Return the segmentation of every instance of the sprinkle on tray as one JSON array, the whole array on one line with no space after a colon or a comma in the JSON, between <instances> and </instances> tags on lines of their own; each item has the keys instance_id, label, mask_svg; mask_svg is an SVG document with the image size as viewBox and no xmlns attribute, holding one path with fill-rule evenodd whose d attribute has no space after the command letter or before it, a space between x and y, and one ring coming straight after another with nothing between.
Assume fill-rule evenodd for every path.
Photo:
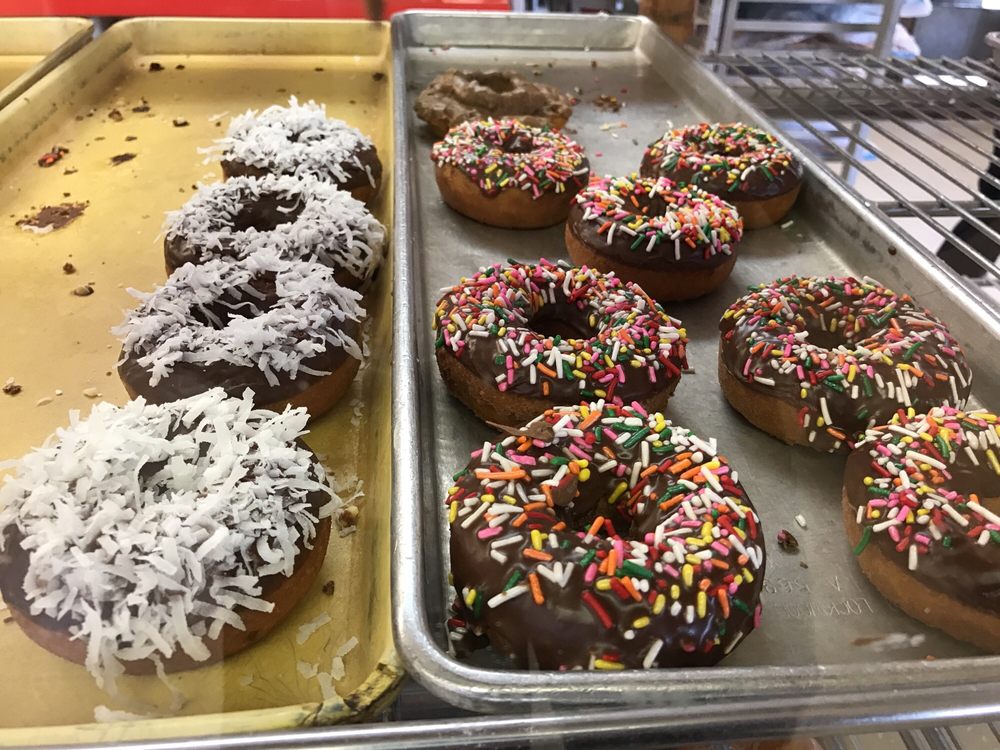
<instances>
[{"instance_id":1,"label":"sprinkle on tray","mask_svg":"<svg viewBox=\"0 0 1000 750\"><path fill-rule=\"evenodd\" d=\"M39 167L47 168L51 167L61 160L69 153L69 149L65 147L56 145L52 149L38 158L37 163Z\"/></svg>"},{"instance_id":2,"label":"sprinkle on tray","mask_svg":"<svg viewBox=\"0 0 1000 750\"><path fill-rule=\"evenodd\" d=\"M795 519L796 523L803 529L808 529L807 523L805 517L801 514L796 514Z\"/></svg>"},{"instance_id":3,"label":"sprinkle on tray","mask_svg":"<svg viewBox=\"0 0 1000 750\"><path fill-rule=\"evenodd\" d=\"M110 162L112 166L116 166L132 160L136 158L137 154L128 152L126 153L118 154L111 157Z\"/></svg>"}]
</instances>

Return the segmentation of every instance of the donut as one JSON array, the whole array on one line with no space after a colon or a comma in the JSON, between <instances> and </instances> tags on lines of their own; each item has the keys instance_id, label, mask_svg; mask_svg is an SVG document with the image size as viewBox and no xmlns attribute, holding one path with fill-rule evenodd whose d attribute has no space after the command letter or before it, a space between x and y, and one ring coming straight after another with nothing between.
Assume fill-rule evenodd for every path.
<instances>
[{"instance_id":1,"label":"donut","mask_svg":"<svg viewBox=\"0 0 1000 750\"><path fill-rule=\"evenodd\" d=\"M720 384L729 403L756 427L790 444L806 445L823 452L847 451L865 428L886 422L898 408L924 409L944 403L963 405L969 395L972 375L963 352L945 325L907 295L899 296L870 279L792 276L756 286L727 309L722 318L718 370Z\"/></svg>"},{"instance_id":2,"label":"donut","mask_svg":"<svg viewBox=\"0 0 1000 750\"><path fill-rule=\"evenodd\" d=\"M345 393L358 369L363 354L358 342L364 311L359 305L360 295L335 283L332 269L315 263L284 260L273 250L261 250L239 261L213 260L200 265L188 264L177 270L164 285L149 294L133 293L142 301L113 332L123 343L117 370L131 399L140 396L155 404L178 400L218 386L234 397L251 388L256 405L280 411L287 405L306 407L313 418L325 412Z\"/></svg>"},{"instance_id":3,"label":"donut","mask_svg":"<svg viewBox=\"0 0 1000 750\"><path fill-rule=\"evenodd\" d=\"M679 189L667 178L632 177L595 177L576 197L570 211L565 230L565 240L570 258L576 264L589 266L605 273L614 273L623 280L640 283L645 291L658 300L683 300L698 297L713 291L728 277L736 261L736 248L742 235L742 222L737 211L717 196L692 187Z\"/></svg>"},{"instance_id":4,"label":"donut","mask_svg":"<svg viewBox=\"0 0 1000 750\"><path fill-rule=\"evenodd\" d=\"M453 128L432 149L436 180L443 199L454 210L481 223L497 227L526 229L551 226L565 220L574 196L589 180L589 163L581 147L567 137L546 127L528 126L515 119L491 120L460 123Z\"/></svg>"},{"instance_id":5,"label":"donut","mask_svg":"<svg viewBox=\"0 0 1000 750\"><path fill-rule=\"evenodd\" d=\"M369 204L378 193L381 184L382 166L373 142L358 130L339 120L326 117L325 106L311 100L301 104L292 96L287 107L275 105L258 112L252 109L232 119L225 136L203 152L221 159L221 167L225 177L279 175L315 176L351 193L358 200Z\"/></svg>"},{"instance_id":6,"label":"donut","mask_svg":"<svg viewBox=\"0 0 1000 750\"><path fill-rule=\"evenodd\" d=\"M572 99L551 85L525 79L513 71L476 71L451 69L439 75L418 95L414 107L417 116L428 124L437 137L442 137L453 127L463 122L494 118L515 117L529 127L547 126L558 129L563 127L572 114Z\"/></svg>"},{"instance_id":7,"label":"donut","mask_svg":"<svg viewBox=\"0 0 1000 750\"><path fill-rule=\"evenodd\" d=\"M844 522L860 568L886 599L915 619L989 652L997 652L1000 641L1000 426L997 415L983 410L963 411L952 406L940 406L918 415L914 409L898 410L886 424L867 430L846 462L843 492Z\"/></svg>"},{"instance_id":8,"label":"donut","mask_svg":"<svg viewBox=\"0 0 1000 750\"><path fill-rule=\"evenodd\" d=\"M385 228L350 194L316 178L267 175L263 177L238 177L201 187L181 209L167 214L163 230L165 262L168 274L188 262L198 263L217 258L243 258L264 248L277 248L284 257L315 260L332 268L338 283L355 289L364 287L371 279L384 256Z\"/></svg>"},{"instance_id":9,"label":"donut","mask_svg":"<svg viewBox=\"0 0 1000 750\"><path fill-rule=\"evenodd\" d=\"M308 415L301 409L275 413L254 408L249 393L236 400L215 389L184 400L156 406L137 399L120 407L100 402L85 419L77 417L21 460L0 491L0 590L13 618L31 640L61 657L86 666L100 686L112 691L118 674L187 670L228 657L258 641L282 621L310 589L326 555L335 500L318 459L300 441Z\"/></svg>"},{"instance_id":10,"label":"donut","mask_svg":"<svg viewBox=\"0 0 1000 750\"><path fill-rule=\"evenodd\" d=\"M617 404L639 401L649 410L662 410L686 367L686 331L638 286L588 268L575 268L542 260L537 264L495 264L461 280L440 298L434 316L436 358L442 378L453 394L483 420L505 425L520 425L553 406L598 398Z\"/></svg>"},{"instance_id":11,"label":"donut","mask_svg":"<svg viewBox=\"0 0 1000 750\"><path fill-rule=\"evenodd\" d=\"M742 123L722 124L702 123L667 131L662 138L649 145L644 153L640 169L642 176L665 176L682 186L693 185L719 196L737 208L746 228L755 229L772 225L785 216L794 204L800 189L803 170L801 164L773 135Z\"/></svg>"},{"instance_id":12,"label":"donut","mask_svg":"<svg viewBox=\"0 0 1000 750\"><path fill-rule=\"evenodd\" d=\"M639 405L617 406L601 402L550 409L522 429L486 442L457 475L445 498L449 522L452 581L467 611L470 627L486 634L493 649L521 666L544 669L615 669L714 665L758 625L765 564L764 537L759 519L735 471L718 452L715 439L706 440Z\"/></svg>"}]
</instances>

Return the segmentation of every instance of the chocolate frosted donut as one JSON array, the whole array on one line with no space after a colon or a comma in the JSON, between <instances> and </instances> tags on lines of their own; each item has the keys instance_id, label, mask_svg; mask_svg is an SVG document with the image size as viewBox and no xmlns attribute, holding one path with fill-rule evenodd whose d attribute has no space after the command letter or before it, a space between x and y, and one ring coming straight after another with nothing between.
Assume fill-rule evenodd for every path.
<instances>
[{"instance_id":1,"label":"chocolate frosted donut","mask_svg":"<svg viewBox=\"0 0 1000 750\"><path fill-rule=\"evenodd\" d=\"M530 126L547 126L561 129L572 114L572 99L551 85L525 79L513 71L462 71L452 69L438 76L418 95L414 108L418 117L428 123L438 137L442 136L451 128L463 122L494 118L515 117Z\"/></svg>"},{"instance_id":2,"label":"chocolate frosted donut","mask_svg":"<svg viewBox=\"0 0 1000 750\"><path fill-rule=\"evenodd\" d=\"M367 203L374 199L381 185L382 166L373 142L358 130L339 120L326 117L325 106L310 100L301 105L293 95L287 107L274 105L262 111L250 110L232 119L225 136L204 152L219 157L224 177L278 175L315 176L351 193L357 199Z\"/></svg>"},{"instance_id":3,"label":"chocolate frosted donut","mask_svg":"<svg viewBox=\"0 0 1000 750\"><path fill-rule=\"evenodd\" d=\"M447 494L453 580L474 631L485 632L493 648L522 667L614 669L714 665L758 625L765 563L764 538L760 522L734 470L717 451L715 439L706 440L637 405L619 407L602 403L550 409L515 434L503 434L476 451Z\"/></svg>"},{"instance_id":4,"label":"chocolate frosted donut","mask_svg":"<svg viewBox=\"0 0 1000 750\"><path fill-rule=\"evenodd\" d=\"M312 584L325 557L335 499L316 456L299 441L308 418L303 409L278 414L254 409L248 394L233 400L218 389L166 405L149 405L140 400L118 407L108 403L96 404L88 418L78 418L20 461L0 490L0 591L16 622L33 640L62 657L85 665L101 686L113 693L118 674L186 669L210 663L259 641L292 610Z\"/></svg>"},{"instance_id":5,"label":"chocolate frosted donut","mask_svg":"<svg viewBox=\"0 0 1000 750\"><path fill-rule=\"evenodd\" d=\"M653 411L663 407L673 392L686 365L686 331L638 286L592 270L543 261L538 264L492 265L470 278L463 278L440 298L434 315L437 360L442 377L454 395L484 420L507 425L522 424L551 406L599 398L618 404L638 401Z\"/></svg>"},{"instance_id":6,"label":"chocolate frosted donut","mask_svg":"<svg viewBox=\"0 0 1000 750\"><path fill-rule=\"evenodd\" d=\"M996 652L1000 643L1000 500L1000 424L996 415L982 410L966 412L947 406L933 408L925 415L899 409L888 424L868 430L846 463L843 497L845 526L862 571L887 599L914 618L990 652Z\"/></svg>"},{"instance_id":7,"label":"chocolate frosted donut","mask_svg":"<svg viewBox=\"0 0 1000 750\"><path fill-rule=\"evenodd\" d=\"M348 193L316 178L268 175L263 177L238 177L201 187L180 210L168 213L163 229L165 261L168 274L188 262L199 263L218 258L243 258L262 249L275 249L285 258L314 260L333 269L338 283L351 288L362 288L370 281L384 255L385 228L370 214L363 204Z\"/></svg>"},{"instance_id":8,"label":"chocolate frosted donut","mask_svg":"<svg viewBox=\"0 0 1000 750\"><path fill-rule=\"evenodd\" d=\"M751 288L750 292L728 308L720 323L719 380L727 400L755 426L788 443L805 445L829 452L850 448L858 434L868 427L886 422L900 407L923 409L944 403L963 405L969 394L972 376L963 352L943 323L907 295L899 296L870 279L825 277L807 278L787 277Z\"/></svg>"},{"instance_id":9,"label":"chocolate frosted donut","mask_svg":"<svg viewBox=\"0 0 1000 750\"><path fill-rule=\"evenodd\" d=\"M640 284L650 295L659 300L681 300L694 298L712 291L728 277L736 260L736 248L742 236L742 222L736 210L717 196L692 187L680 190L667 178L644 178L634 176L593 178L590 184L576 196L567 221L565 239L570 257L576 264L590 266Z\"/></svg>"},{"instance_id":10,"label":"chocolate frosted donut","mask_svg":"<svg viewBox=\"0 0 1000 750\"><path fill-rule=\"evenodd\" d=\"M738 209L747 228L763 228L778 221L792 208L801 186L802 166L770 133L741 123L723 124L701 123L697 125L670 130L647 148L642 159L641 172L642 176L665 176L681 186L692 185L718 195Z\"/></svg>"},{"instance_id":11,"label":"chocolate frosted donut","mask_svg":"<svg viewBox=\"0 0 1000 750\"><path fill-rule=\"evenodd\" d=\"M163 286L150 294L135 293L142 302L114 332L123 342L118 371L130 397L142 396L151 403L165 403L220 386L230 395L241 395L247 387L254 392L254 403L280 411L287 404L307 407L313 417L325 412L348 389L363 356L358 341L364 310L359 306L360 294L335 283L331 269L315 263L283 260L275 250L262 250L239 261L212 260L200 265L187 264L176 271Z\"/></svg>"},{"instance_id":12,"label":"chocolate frosted donut","mask_svg":"<svg viewBox=\"0 0 1000 750\"><path fill-rule=\"evenodd\" d=\"M436 166L435 175L442 197L448 205L460 213L484 224L513 228L536 228L550 226L565 220L574 196L589 180L589 164L581 146L569 138L546 127L530 127L516 119L489 120L458 124L433 146L431 157Z\"/></svg>"}]
</instances>

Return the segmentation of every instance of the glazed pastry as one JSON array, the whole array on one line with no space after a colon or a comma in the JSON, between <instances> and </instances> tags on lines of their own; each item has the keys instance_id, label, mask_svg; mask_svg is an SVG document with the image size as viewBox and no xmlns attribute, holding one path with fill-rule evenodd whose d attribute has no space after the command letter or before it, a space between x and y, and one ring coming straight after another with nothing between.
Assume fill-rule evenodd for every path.
<instances>
[{"instance_id":1,"label":"glazed pastry","mask_svg":"<svg viewBox=\"0 0 1000 750\"><path fill-rule=\"evenodd\" d=\"M614 273L623 280L638 283L654 298L665 301L690 299L712 292L728 277L736 261L736 250L742 235L742 221L737 211L717 196L691 187L680 190L667 178L645 178L635 176L594 178L576 197L566 225L565 240L570 258L576 264L590 266L604 273Z\"/></svg>"},{"instance_id":2,"label":"glazed pastry","mask_svg":"<svg viewBox=\"0 0 1000 750\"><path fill-rule=\"evenodd\" d=\"M493 265L458 283L442 296L435 311L436 351L440 373L453 394L484 420L506 425L522 424L551 406L602 398L614 404L639 402L652 411L663 409L687 365L685 351L686 331L638 286L588 268L575 268L542 260L539 264Z\"/></svg>"},{"instance_id":3,"label":"glazed pastry","mask_svg":"<svg viewBox=\"0 0 1000 750\"><path fill-rule=\"evenodd\" d=\"M727 309L720 323L719 380L728 402L755 426L786 442L831 452L850 448L860 432L871 426L886 423L898 408L924 409L943 403L963 406L969 394L972 375L961 348L941 322L907 295L899 296L870 279L825 277L807 278L789 277L755 287Z\"/></svg>"},{"instance_id":4,"label":"glazed pastry","mask_svg":"<svg viewBox=\"0 0 1000 750\"><path fill-rule=\"evenodd\" d=\"M181 267L152 294L136 294L143 301L114 332L123 344L118 370L130 398L141 396L151 403L165 403L219 386L234 397L251 388L257 405L279 411L287 405L306 407L313 418L325 412L346 392L361 362L360 327L366 312L359 306L360 294L335 283L332 269L312 262L283 260L275 250L261 250L240 261L215 260Z\"/></svg>"},{"instance_id":5,"label":"glazed pastry","mask_svg":"<svg viewBox=\"0 0 1000 750\"><path fill-rule=\"evenodd\" d=\"M348 193L314 177L274 176L236 177L200 188L181 209L167 214L163 232L165 259L168 274L188 262L199 263L218 258L241 259L262 249L276 249L284 258L313 260L333 268L338 284L355 289L368 285L384 256L385 229L368 211L363 204Z\"/></svg>"},{"instance_id":6,"label":"glazed pastry","mask_svg":"<svg viewBox=\"0 0 1000 750\"><path fill-rule=\"evenodd\" d=\"M641 174L648 177L665 176L681 186L691 185L718 195L738 209L746 228L753 229L766 227L782 219L792 207L801 188L802 167L795 157L769 133L742 123L722 124L701 123L697 125L670 130L646 149L641 166Z\"/></svg>"},{"instance_id":7,"label":"glazed pastry","mask_svg":"<svg viewBox=\"0 0 1000 750\"><path fill-rule=\"evenodd\" d=\"M473 71L452 69L436 77L418 96L414 108L418 117L428 123L436 136L441 137L451 128L463 122L494 118L515 117L528 126L547 126L561 129L572 114L572 99L551 85L525 79L512 71Z\"/></svg>"},{"instance_id":8,"label":"glazed pastry","mask_svg":"<svg viewBox=\"0 0 1000 750\"><path fill-rule=\"evenodd\" d=\"M343 121L326 117L325 106L310 100L301 105L293 95L287 107L274 105L262 111L249 110L231 120L226 136L205 152L221 159L224 177L278 175L315 176L351 193L358 200L369 204L378 192L381 183L382 167L373 141Z\"/></svg>"},{"instance_id":9,"label":"glazed pastry","mask_svg":"<svg viewBox=\"0 0 1000 750\"><path fill-rule=\"evenodd\" d=\"M315 455L299 441L308 417L303 409L276 413L255 409L248 394L233 400L217 389L181 401L157 406L137 400L120 407L107 403L96 404L88 418L76 418L20 461L0 491L0 592L15 621L33 641L63 658L85 665L101 686L112 692L118 674L190 669L231 655L258 641L284 619L311 587L325 557L336 498Z\"/></svg>"},{"instance_id":10,"label":"glazed pastry","mask_svg":"<svg viewBox=\"0 0 1000 750\"><path fill-rule=\"evenodd\" d=\"M522 667L559 670L586 668L603 670L714 665L759 624L759 599L765 568L764 536L759 519L734 470L718 452L715 439L703 439L640 406L614 406L603 403L552 408L520 430L498 436L473 453L470 463L457 474L445 500L448 515L453 580L474 631L484 632L493 648Z\"/></svg>"},{"instance_id":11,"label":"glazed pastry","mask_svg":"<svg viewBox=\"0 0 1000 750\"><path fill-rule=\"evenodd\" d=\"M589 163L580 146L565 136L546 127L530 127L515 119L465 122L450 130L443 140L434 145L431 156L436 166L435 177L444 202L461 214L487 225L509 228L536 228L549 226L565 221L573 197L589 180Z\"/></svg>"},{"instance_id":12,"label":"glazed pastry","mask_svg":"<svg viewBox=\"0 0 1000 750\"><path fill-rule=\"evenodd\" d=\"M997 416L982 409L966 412L947 406L931 408L927 414L899 410L887 425L869 429L847 460L843 492L844 523L862 571L886 598L909 615L952 636L994 653L1000 642L1000 520L997 513L1000 494L1000 436Z\"/></svg>"}]
</instances>

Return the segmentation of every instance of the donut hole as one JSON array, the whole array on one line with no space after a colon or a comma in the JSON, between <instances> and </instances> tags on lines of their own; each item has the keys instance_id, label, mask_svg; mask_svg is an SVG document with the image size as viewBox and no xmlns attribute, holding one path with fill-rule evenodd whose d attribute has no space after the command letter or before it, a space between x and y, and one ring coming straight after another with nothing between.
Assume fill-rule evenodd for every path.
<instances>
[{"instance_id":1,"label":"donut hole","mask_svg":"<svg viewBox=\"0 0 1000 750\"><path fill-rule=\"evenodd\" d=\"M270 232L285 224L289 224L295 221L301 213L304 207L302 202L265 195L243 202L239 210L232 218L231 223L234 230L242 232L253 229L259 232Z\"/></svg>"},{"instance_id":2,"label":"donut hole","mask_svg":"<svg viewBox=\"0 0 1000 750\"><path fill-rule=\"evenodd\" d=\"M545 304L528 320L528 327L536 333L545 338L554 338L559 337L565 340L590 339L597 335L598 331L589 321L589 312L574 306L563 304Z\"/></svg>"},{"instance_id":3,"label":"donut hole","mask_svg":"<svg viewBox=\"0 0 1000 750\"><path fill-rule=\"evenodd\" d=\"M509 77L501 73L484 73L477 72L466 75L467 79L491 90L496 93L509 93L515 90L516 87Z\"/></svg>"}]
</instances>

